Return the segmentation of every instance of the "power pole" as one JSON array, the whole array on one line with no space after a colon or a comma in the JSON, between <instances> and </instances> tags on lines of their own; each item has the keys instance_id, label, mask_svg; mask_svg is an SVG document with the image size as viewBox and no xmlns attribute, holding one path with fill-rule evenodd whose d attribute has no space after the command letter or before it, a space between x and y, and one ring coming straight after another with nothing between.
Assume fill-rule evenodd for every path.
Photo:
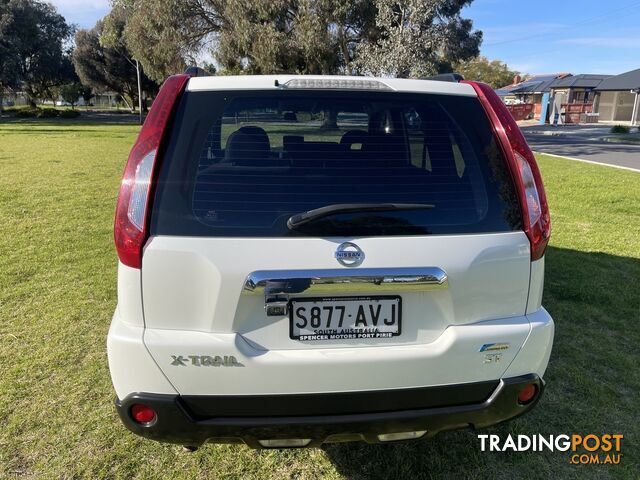
<instances>
[{"instance_id":1,"label":"power pole","mask_svg":"<svg viewBox=\"0 0 640 480\"><path fill-rule=\"evenodd\" d=\"M141 81L140 68L139 63L137 59L135 59L136 68L137 76L138 96L139 116L139 124L141 124L141 126L143 122L142 113L142 98Z\"/></svg>"}]
</instances>

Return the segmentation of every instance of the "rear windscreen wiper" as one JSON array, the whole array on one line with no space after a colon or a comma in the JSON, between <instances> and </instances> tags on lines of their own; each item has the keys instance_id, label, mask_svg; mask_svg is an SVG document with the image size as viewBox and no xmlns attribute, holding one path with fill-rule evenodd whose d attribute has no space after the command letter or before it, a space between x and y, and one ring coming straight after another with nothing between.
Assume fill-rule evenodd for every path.
<instances>
[{"instance_id":1,"label":"rear windscreen wiper","mask_svg":"<svg viewBox=\"0 0 640 480\"><path fill-rule=\"evenodd\" d=\"M346 203L344 204L338 204L330 205L291 216L287 221L287 225L290 230L294 229L312 221L337 214L349 213L370 212L399 211L404 210L423 210L435 208L433 204L410 203L385 203L373 204L367 203L363 204L355 203Z\"/></svg>"}]
</instances>

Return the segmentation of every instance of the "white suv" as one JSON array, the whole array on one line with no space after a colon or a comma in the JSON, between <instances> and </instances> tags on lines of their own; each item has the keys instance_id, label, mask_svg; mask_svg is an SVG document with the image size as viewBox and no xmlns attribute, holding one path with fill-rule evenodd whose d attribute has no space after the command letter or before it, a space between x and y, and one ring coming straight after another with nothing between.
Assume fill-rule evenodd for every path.
<instances>
[{"instance_id":1,"label":"white suv","mask_svg":"<svg viewBox=\"0 0 640 480\"><path fill-rule=\"evenodd\" d=\"M126 427L143 437L195 447L205 442L243 442L253 447L298 447L338 441L384 442L429 436L445 429L488 426L529 411L540 397L554 334L554 323L541 304L545 250L550 232L549 212L537 163L512 117L489 86L474 82L289 75L197 77L174 75L164 83L129 157L120 191L115 222L115 241L119 258L117 305L108 338L108 358L120 416Z\"/></svg>"}]
</instances>

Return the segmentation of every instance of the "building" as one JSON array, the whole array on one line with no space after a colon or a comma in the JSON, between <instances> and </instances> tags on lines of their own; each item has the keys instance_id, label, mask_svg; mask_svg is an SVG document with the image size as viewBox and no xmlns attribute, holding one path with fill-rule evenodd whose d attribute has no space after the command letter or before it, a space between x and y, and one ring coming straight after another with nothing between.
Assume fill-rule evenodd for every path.
<instances>
[{"instance_id":1,"label":"building","mask_svg":"<svg viewBox=\"0 0 640 480\"><path fill-rule=\"evenodd\" d=\"M640 68L619 75L583 74L573 75L565 73L546 75L536 75L522 82L519 76L515 76L513 84L497 89L496 92L502 99L517 120L521 120L534 117L542 123L548 122L553 123L617 122L635 125L640 122Z\"/></svg>"},{"instance_id":2,"label":"building","mask_svg":"<svg viewBox=\"0 0 640 480\"><path fill-rule=\"evenodd\" d=\"M563 103L571 104L582 103L589 103L593 104L596 94L595 89L606 79L611 75L587 74L581 74L577 75L572 75L557 79L550 86L552 96L563 96Z\"/></svg>"},{"instance_id":3,"label":"building","mask_svg":"<svg viewBox=\"0 0 640 480\"><path fill-rule=\"evenodd\" d=\"M571 74L563 73L550 74L536 75L530 77L523 81L519 75L514 76L514 82L510 85L499 88L495 91L507 104L514 103L539 103L544 92L548 90L548 85L558 78L562 78Z\"/></svg>"},{"instance_id":4,"label":"building","mask_svg":"<svg viewBox=\"0 0 640 480\"><path fill-rule=\"evenodd\" d=\"M557 79L550 84L549 88L551 93L550 98L551 114L549 118L552 124L556 117L560 123L576 123L593 122L597 121L597 116L593 115L594 111L594 103L597 97L596 88L606 79L610 77L609 75L591 74L579 74Z\"/></svg>"},{"instance_id":5,"label":"building","mask_svg":"<svg viewBox=\"0 0 640 480\"><path fill-rule=\"evenodd\" d=\"M622 122L628 122L632 125L636 125L638 121L640 105L640 69L636 69L619 75L610 77L602 81L595 89L599 97L596 102L596 110L599 114L599 120L603 121Z\"/></svg>"},{"instance_id":6,"label":"building","mask_svg":"<svg viewBox=\"0 0 640 480\"><path fill-rule=\"evenodd\" d=\"M544 95L550 92L551 85L566 78L571 74L563 73L549 75L539 75L527 80L513 90L513 92L517 97L521 98L523 102L533 104L533 118L540 120L541 115L546 115L546 109L542 106L548 102L548 95Z\"/></svg>"},{"instance_id":7,"label":"building","mask_svg":"<svg viewBox=\"0 0 640 480\"><path fill-rule=\"evenodd\" d=\"M565 73L558 73L554 74L535 75L522 82L519 75L515 75L513 85L506 86L496 90L497 93L508 107L516 119L533 118L539 119L543 110L543 100L544 94L549 92L549 88L552 83L558 79L563 78L571 74ZM528 106L528 108L523 108L523 106Z\"/></svg>"}]
</instances>

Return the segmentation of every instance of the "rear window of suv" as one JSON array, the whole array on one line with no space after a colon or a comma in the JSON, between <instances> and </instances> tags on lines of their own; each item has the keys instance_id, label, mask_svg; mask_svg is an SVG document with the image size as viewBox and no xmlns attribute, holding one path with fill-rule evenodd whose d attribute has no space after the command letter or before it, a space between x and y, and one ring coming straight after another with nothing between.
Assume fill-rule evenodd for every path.
<instances>
[{"instance_id":1,"label":"rear window of suv","mask_svg":"<svg viewBox=\"0 0 640 480\"><path fill-rule=\"evenodd\" d=\"M226 236L230 237L283 236L371 236L500 232L520 229L520 210L510 176L479 101L474 97L390 92L284 90L278 91L228 91L186 92L181 100L159 174L151 221L151 235ZM290 230L286 221L293 215L335 204L381 204L428 204L428 209L336 212Z\"/></svg>"}]
</instances>

